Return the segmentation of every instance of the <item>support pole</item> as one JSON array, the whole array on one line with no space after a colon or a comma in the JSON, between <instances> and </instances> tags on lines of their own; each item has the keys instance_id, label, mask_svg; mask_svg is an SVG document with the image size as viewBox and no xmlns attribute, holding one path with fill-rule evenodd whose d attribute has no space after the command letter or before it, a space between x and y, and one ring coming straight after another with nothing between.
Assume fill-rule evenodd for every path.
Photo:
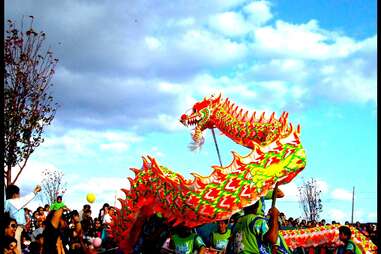
<instances>
[{"instance_id":1,"label":"support pole","mask_svg":"<svg viewBox=\"0 0 381 254\"><path fill-rule=\"evenodd\" d=\"M354 199L355 187L353 186L352 201L352 209L351 220L351 224L353 224L354 214Z\"/></svg>"},{"instance_id":2,"label":"support pole","mask_svg":"<svg viewBox=\"0 0 381 254\"><path fill-rule=\"evenodd\" d=\"M214 141L217 153L220 164L221 168L222 167L222 163L220 154L216 138L214 130L214 128L211 128L211 129L213 136Z\"/></svg>"}]
</instances>

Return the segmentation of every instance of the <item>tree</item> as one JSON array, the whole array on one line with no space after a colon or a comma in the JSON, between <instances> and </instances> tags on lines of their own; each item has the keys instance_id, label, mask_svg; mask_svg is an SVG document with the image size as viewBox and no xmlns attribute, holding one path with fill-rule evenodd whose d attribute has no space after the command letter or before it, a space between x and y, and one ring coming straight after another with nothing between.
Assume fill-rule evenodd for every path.
<instances>
[{"instance_id":1,"label":"tree","mask_svg":"<svg viewBox=\"0 0 381 254\"><path fill-rule=\"evenodd\" d=\"M48 204L50 205L56 201L57 197L57 196L62 195L66 192L66 188L67 184L64 180L64 173L58 170L46 169L42 172L44 177L41 184L42 190L42 192Z\"/></svg>"},{"instance_id":2,"label":"tree","mask_svg":"<svg viewBox=\"0 0 381 254\"><path fill-rule=\"evenodd\" d=\"M30 16L30 24L28 29L24 33L22 20L20 30L16 29L16 25L12 20L8 20L8 27L5 32L4 49L4 60L5 64L4 79L4 130L5 134L4 147L4 175L6 185L14 184L25 167L30 156L34 151L44 140L42 134L46 126L50 125L55 115L57 106L49 92L50 82L59 59L54 58L51 49L43 50L42 46L46 36L44 32L37 33L33 29L33 16ZM12 172L17 171L16 176L12 179Z\"/></svg>"},{"instance_id":3,"label":"tree","mask_svg":"<svg viewBox=\"0 0 381 254\"><path fill-rule=\"evenodd\" d=\"M323 210L322 201L320 198L321 191L317 185L317 181L312 178L311 179L311 180L303 183L302 186L298 187L299 197L299 202L304 212L305 218L307 220L314 221L312 220L318 221L319 219L319 215Z\"/></svg>"}]
</instances>

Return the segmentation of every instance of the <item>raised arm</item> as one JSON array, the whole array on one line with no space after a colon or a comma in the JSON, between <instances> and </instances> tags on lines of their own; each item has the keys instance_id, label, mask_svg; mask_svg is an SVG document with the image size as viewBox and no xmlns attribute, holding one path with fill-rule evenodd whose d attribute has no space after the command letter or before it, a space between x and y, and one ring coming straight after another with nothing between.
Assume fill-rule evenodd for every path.
<instances>
[{"instance_id":1,"label":"raised arm","mask_svg":"<svg viewBox=\"0 0 381 254\"><path fill-rule=\"evenodd\" d=\"M269 223L269 229L266 233L264 237L265 241L266 241L272 245L276 244L277 238L278 238L279 224L278 220L279 214L279 212L277 208L276 207L272 207L269 211L270 218Z\"/></svg>"},{"instance_id":2,"label":"raised arm","mask_svg":"<svg viewBox=\"0 0 381 254\"><path fill-rule=\"evenodd\" d=\"M37 185L32 193L29 194L25 196L19 198L11 199L8 201L18 210L19 210L24 207L34 198L37 193L41 191L41 187L38 185Z\"/></svg>"}]
</instances>

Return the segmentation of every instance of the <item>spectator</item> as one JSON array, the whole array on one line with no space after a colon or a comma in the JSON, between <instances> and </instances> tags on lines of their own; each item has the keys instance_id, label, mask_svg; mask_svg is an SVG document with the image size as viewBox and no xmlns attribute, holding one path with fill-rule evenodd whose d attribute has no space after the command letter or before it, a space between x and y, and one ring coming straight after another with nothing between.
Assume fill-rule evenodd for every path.
<instances>
[{"instance_id":1,"label":"spectator","mask_svg":"<svg viewBox=\"0 0 381 254\"><path fill-rule=\"evenodd\" d=\"M91 230L92 230L93 224L93 220L91 216L91 210L85 210L84 212L83 210L82 220L81 218L81 223L84 235L88 236L89 235Z\"/></svg>"},{"instance_id":2,"label":"spectator","mask_svg":"<svg viewBox=\"0 0 381 254\"><path fill-rule=\"evenodd\" d=\"M49 213L50 209L50 205L49 204L45 204L44 209L45 219Z\"/></svg>"},{"instance_id":3,"label":"spectator","mask_svg":"<svg viewBox=\"0 0 381 254\"><path fill-rule=\"evenodd\" d=\"M38 210L34 211L31 218L30 231L32 231L32 232L38 227L37 222L38 211L36 211Z\"/></svg>"},{"instance_id":4,"label":"spectator","mask_svg":"<svg viewBox=\"0 0 381 254\"><path fill-rule=\"evenodd\" d=\"M14 237L6 236L5 236L3 240L3 253L6 254L21 254L20 250L19 252L17 246L17 241Z\"/></svg>"},{"instance_id":5,"label":"spectator","mask_svg":"<svg viewBox=\"0 0 381 254\"><path fill-rule=\"evenodd\" d=\"M345 226L341 226L340 228L339 226L339 238L344 244L344 246L339 247L337 253L340 254L360 254L362 253L359 247L352 241L351 236L351 231L349 227Z\"/></svg>"},{"instance_id":6,"label":"spectator","mask_svg":"<svg viewBox=\"0 0 381 254\"><path fill-rule=\"evenodd\" d=\"M4 235L6 236L13 237L14 239L16 231L17 227L17 223L16 220L10 217L6 216L4 219Z\"/></svg>"},{"instance_id":7,"label":"spectator","mask_svg":"<svg viewBox=\"0 0 381 254\"><path fill-rule=\"evenodd\" d=\"M300 224L299 227L304 228L308 227L307 226L307 223L305 219L302 219Z\"/></svg>"},{"instance_id":8,"label":"spectator","mask_svg":"<svg viewBox=\"0 0 381 254\"><path fill-rule=\"evenodd\" d=\"M25 227L25 231L30 232L31 230L32 225L33 227L32 213L31 213L32 211L25 207L24 210L25 218L26 222Z\"/></svg>"},{"instance_id":9,"label":"spectator","mask_svg":"<svg viewBox=\"0 0 381 254\"><path fill-rule=\"evenodd\" d=\"M37 229L34 230L31 235L31 240L34 241L35 241L37 236L41 234L41 236L44 230L45 226L45 224L44 226L45 221L37 221Z\"/></svg>"},{"instance_id":10,"label":"spectator","mask_svg":"<svg viewBox=\"0 0 381 254\"><path fill-rule=\"evenodd\" d=\"M192 233L192 229L183 226L179 226L175 229L175 233L171 236L170 245L171 248L174 249L176 254L191 254L195 251L198 251L198 253L203 254L205 253L205 244L200 236L195 233Z\"/></svg>"},{"instance_id":11,"label":"spectator","mask_svg":"<svg viewBox=\"0 0 381 254\"><path fill-rule=\"evenodd\" d=\"M6 189L6 199L4 203L4 211L9 213L9 216L15 219L18 225L15 235L15 239L17 240L17 249L20 254L21 252L21 234L26 224L25 212L23 208L35 197L37 193L41 191L41 188L38 184L35 188L33 192L23 197L20 197L20 188L15 185L8 185Z\"/></svg>"},{"instance_id":12,"label":"spectator","mask_svg":"<svg viewBox=\"0 0 381 254\"><path fill-rule=\"evenodd\" d=\"M286 226L287 222L285 214L282 212L281 212L279 216L280 222L279 220L280 226Z\"/></svg>"},{"instance_id":13,"label":"spectator","mask_svg":"<svg viewBox=\"0 0 381 254\"><path fill-rule=\"evenodd\" d=\"M369 237L369 233L368 228L366 224L364 224L360 227L359 231L366 236Z\"/></svg>"},{"instance_id":14,"label":"spectator","mask_svg":"<svg viewBox=\"0 0 381 254\"><path fill-rule=\"evenodd\" d=\"M31 239L29 235L26 231L22 231L21 238L21 247L22 253L28 253L30 252L29 248L31 241Z\"/></svg>"},{"instance_id":15,"label":"spectator","mask_svg":"<svg viewBox=\"0 0 381 254\"><path fill-rule=\"evenodd\" d=\"M80 217L78 211L75 210L71 212L71 218L72 224L70 224L69 239L70 237L69 244L70 248L69 249L69 253L78 253L78 254L83 252L82 248L83 244L83 232L80 221Z\"/></svg>"},{"instance_id":16,"label":"spectator","mask_svg":"<svg viewBox=\"0 0 381 254\"><path fill-rule=\"evenodd\" d=\"M80 219L82 222L83 218L83 214L91 210L91 206L89 204L85 204L83 207L83 208L79 213Z\"/></svg>"},{"instance_id":17,"label":"spectator","mask_svg":"<svg viewBox=\"0 0 381 254\"><path fill-rule=\"evenodd\" d=\"M217 222L218 228L216 232L212 232L210 238L211 246L212 248L217 250L219 254L220 253L225 253L231 234L231 230L229 229L228 228L228 220L222 220Z\"/></svg>"},{"instance_id":18,"label":"spectator","mask_svg":"<svg viewBox=\"0 0 381 254\"><path fill-rule=\"evenodd\" d=\"M44 222L46 218L43 207L41 207L41 206L37 208L36 218L37 220L37 224L39 221Z\"/></svg>"},{"instance_id":19,"label":"spectator","mask_svg":"<svg viewBox=\"0 0 381 254\"><path fill-rule=\"evenodd\" d=\"M169 236L170 232L169 231L169 226L167 225L165 220L160 214L156 213L149 218L145 220L142 231L138 240L133 249L134 249L133 253L160 253L162 247L166 240Z\"/></svg>"},{"instance_id":20,"label":"spectator","mask_svg":"<svg viewBox=\"0 0 381 254\"><path fill-rule=\"evenodd\" d=\"M97 218L95 218L93 222L93 226L90 232L89 231L89 236L92 237L97 237L102 238L102 234L103 228L101 221Z\"/></svg>"},{"instance_id":21,"label":"spectator","mask_svg":"<svg viewBox=\"0 0 381 254\"><path fill-rule=\"evenodd\" d=\"M110 225L112 221L112 217L114 214L114 208L110 206L110 207L104 210L107 211L107 215L106 213L103 217L103 224L106 224L106 226Z\"/></svg>"},{"instance_id":22,"label":"spectator","mask_svg":"<svg viewBox=\"0 0 381 254\"><path fill-rule=\"evenodd\" d=\"M104 203L104 204L100 210L99 213L98 217L100 221L103 221L104 216L107 214L108 214L108 210L110 206L108 203Z\"/></svg>"},{"instance_id":23,"label":"spectator","mask_svg":"<svg viewBox=\"0 0 381 254\"><path fill-rule=\"evenodd\" d=\"M62 196L57 196L56 202L55 202L51 205L50 210L59 210L57 209L65 208L66 207L64 203L62 201Z\"/></svg>"},{"instance_id":24,"label":"spectator","mask_svg":"<svg viewBox=\"0 0 381 254\"><path fill-rule=\"evenodd\" d=\"M61 208L57 210L53 210L47 215L45 227L43 234L44 240L42 254L62 254L68 251L62 241L63 235L62 229L65 227L65 223L62 218L63 209Z\"/></svg>"},{"instance_id":25,"label":"spectator","mask_svg":"<svg viewBox=\"0 0 381 254\"><path fill-rule=\"evenodd\" d=\"M29 245L30 253L31 254L41 254L42 252L42 247L44 244L44 236L43 238L42 234L40 234L36 236L35 241L31 242L30 247Z\"/></svg>"}]
</instances>

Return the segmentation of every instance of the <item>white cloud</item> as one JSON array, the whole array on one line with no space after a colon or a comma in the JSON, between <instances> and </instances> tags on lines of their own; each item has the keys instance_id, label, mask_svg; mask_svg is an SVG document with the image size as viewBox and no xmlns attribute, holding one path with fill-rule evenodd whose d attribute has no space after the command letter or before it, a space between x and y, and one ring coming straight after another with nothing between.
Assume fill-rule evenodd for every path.
<instances>
[{"instance_id":1,"label":"white cloud","mask_svg":"<svg viewBox=\"0 0 381 254\"><path fill-rule=\"evenodd\" d=\"M282 201L299 201L298 191L298 187L297 186L294 182L290 182L289 184L283 185L279 187L283 192L285 195L283 199L282 197Z\"/></svg>"},{"instance_id":2,"label":"white cloud","mask_svg":"<svg viewBox=\"0 0 381 254\"><path fill-rule=\"evenodd\" d=\"M181 27L189 27L195 24L196 23L194 18L192 17L188 17L186 18L181 18L177 20L171 20L170 23L176 23L174 24L177 25ZM168 24L170 25L172 24Z\"/></svg>"},{"instance_id":3,"label":"white cloud","mask_svg":"<svg viewBox=\"0 0 381 254\"><path fill-rule=\"evenodd\" d=\"M241 14L234 12L225 12L223 13L217 14L213 16L209 19L209 26L213 29L222 34L232 37L241 36L245 35L248 31L248 28L243 16Z\"/></svg>"},{"instance_id":4,"label":"white cloud","mask_svg":"<svg viewBox=\"0 0 381 254\"><path fill-rule=\"evenodd\" d=\"M270 3L267 1L254 1L244 7L243 10L248 16L249 14L249 20L250 24L258 25L262 25L271 20L273 16L270 9Z\"/></svg>"},{"instance_id":5,"label":"white cloud","mask_svg":"<svg viewBox=\"0 0 381 254\"><path fill-rule=\"evenodd\" d=\"M152 150L152 155L155 157L160 158L165 157L164 153L161 152L158 147L152 147L151 152Z\"/></svg>"},{"instance_id":6,"label":"white cloud","mask_svg":"<svg viewBox=\"0 0 381 254\"><path fill-rule=\"evenodd\" d=\"M351 200L352 198L352 194L351 192L344 189L337 188L332 191L331 195L334 199L343 200Z\"/></svg>"},{"instance_id":7,"label":"white cloud","mask_svg":"<svg viewBox=\"0 0 381 254\"><path fill-rule=\"evenodd\" d=\"M292 96L297 99L302 99L304 95L305 96L307 92L307 88L300 86L293 86L290 91Z\"/></svg>"},{"instance_id":8,"label":"white cloud","mask_svg":"<svg viewBox=\"0 0 381 254\"><path fill-rule=\"evenodd\" d=\"M316 182L317 185L319 190L324 194L325 193L327 193L328 189L329 189L328 184L326 181L317 179Z\"/></svg>"},{"instance_id":9,"label":"white cloud","mask_svg":"<svg viewBox=\"0 0 381 254\"><path fill-rule=\"evenodd\" d=\"M190 62L189 60L195 61L196 60L202 63L208 64L214 66L228 64L232 64L237 61L243 58L246 54L247 50L245 44L232 41L212 33L206 30L201 30L193 29L187 31L180 36L179 39L175 40L175 47L182 52L186 53L188 58L188 63Z\"/></svg>"},{"instance_id":10,"label":"white cloud","mask_svg":"<svg viewBox=\"0 0 381 254\"><path fill-rule=\"evenodd\" d=\"M161 46L161 42L156 38L151 36L147 36L145 39L145 42L148 48L148 49L152 50L156 50L160 48Z\"/></svg>"},{"instance_id":11,"label":"white cloud","mask_svg":"<svg viewBox=\"0 0 381 254\"><path fill-rule=\"evenodd\" d=\"M158 84L160 91L176 94L181 93L184 89L182 85L180 84L176 84L164 81L160 82Z\"/></svg>"},{"instance_id":12,"label":"white cloud","mask_svg":"<svg viewBox=\"0 0 381 254\"><path fill-rule=\"evenodd\" d=\"M165 114L158 114L156 118L154 120L158 126L159 126L163 129L167 130L168 131L178 131L183 130L183 126L182 125L179 121L179 117L176 117Z\"/></svg>"},{"instance_id":13,"label":"white cloud","mask_svg":"<svg viewBox=\"0 0 381 254\"><path fill-rule=\"evenodd\" d=\"M29 161L17 180L16 185L20 186L21 187L22 186L21 190L21 194L26 192L23 192L23 188L32 191L36 185L41 183L44 177L43 176L43 172L45 169L58 170L62 170L58 168L53 164L48 162L31 160L32 161ZM15 172L12 172L14 176L15 176Z\"/></svg>"},{"instance_id":14,"label":"white cloud","mask_svg":"<svg viewBox=\"0 0 381 254\"><path fill-rule=\"evenodd\" d=\"M350 221L350 214L339 209L330 209L329 208L328 213L330 217L331 218L337 222L344 223L346 221Z\"/></svg>"},{"instance_id":15,"label":"white cloud","mask_svg":"<svg viewBox=\"0 0 381 254\"><path fill-rule=\"evenodd\" d=\"M49 136L46 140L43 146L44 149L53 150L63 150L72 154L76 154L76 156L94 155L96 151L95 149L99 148L102 150L111 150L115 149L115 151L122 152L127 150L131 144L139 142L143 139L135 134L131 132L115 131L92 131L80 129L71 129L62 135L63 136L57 134Z\"/></svg>"},{"instance_id":16,"label":"white cloud","mask_svg":"<svg viewBox=\"0 0 381 254\"><path fill-rule=\"evenodd\" d=\"M327 75L323 78L321 83L319 87L323 91L326 96L331 98L348 101L355 101L359 102L364 103L371 101L376 102L377 98L376 75L369 76L365 76L358 68L365 63L360 60L358 61L349 61L344 65L335 73L332 75Z\"/></svg>"},{"instance_id":17,"label":"white cloud","mask_svg":"<svg viewBox=\"0 0 381 254\"><path fill-rule=\"evenodd\" d=\"M265 82L261 82L260 85L261 86L266 89L271 91L271 94L276 97L283 97L287 94L288 90L288 88L286 84L282 81L263 81Z\"/></svg>"},{"instance_id":18,"label":"white cloud","mask_svg":"<svg viewBox=\"0 0 381 254\"><path fill-rule=\"evenodd\" d=\"M275 27L268 26L259 28L255 30L255 41L253 45L254 52L258 52L258 56L262 54L275 56L276 55L284 57L292 57L302 59L324 60L329 59L345 57L356 51L359 47L353 39L320 29L316 20L311 20L305 24L295 25L280 20L276 20Z\"/></svg>"},{"instance_id":19,"label":"white cloud","mask_svg":"<svg viewBox=\"0 0 381 254\"><path fill-rule=\"evenodd\" d=\"M100 144L100 149L103 150L108 150L116 152L123 152L127 150L128 150L129 147L130 146L125 143L121 143L115 142L117 143L104 144Z\"/></svg>"}]
</instances>

